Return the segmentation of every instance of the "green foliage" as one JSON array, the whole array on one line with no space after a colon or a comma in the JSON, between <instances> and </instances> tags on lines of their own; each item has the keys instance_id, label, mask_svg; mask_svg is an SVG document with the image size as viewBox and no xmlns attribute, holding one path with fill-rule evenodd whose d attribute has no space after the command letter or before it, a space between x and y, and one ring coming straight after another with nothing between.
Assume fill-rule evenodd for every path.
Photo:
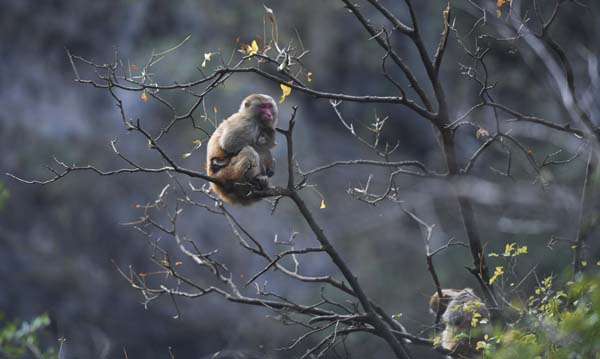
<instances>
[{"instance_id":1,"label":"green foliage","mask_svg":"<svg viewBox=\"0 0 600 359\"><path fill-rule=\"evenodd\" d=\"M58 357L53 347L46 350L42 349L40 342L40 336L42 331L50 325L50 319L46 314L42 314L29 322L25 321L8 321L0 315L0 357L16 358L29 357L33 354L36 357L42 357L45 359L54 359Z\"/></svg>"},{"instance_id":2,"label":"green foliage","mask_svg":"<svg viewBox=\"0 0 600 359\"><path fill-rule=\"evenodd\" d=\"M528 299L527 308L523 309L519 319L502 330L498 329L493 337L486 338L479 347L484 349L484 358L491 359L511 359L516 358L553 359L600 358L600 277L596 275L579 276L575 281L566 282L560 286L556 286L552 277L545 278Z\"/></svg>"}]
</instances>

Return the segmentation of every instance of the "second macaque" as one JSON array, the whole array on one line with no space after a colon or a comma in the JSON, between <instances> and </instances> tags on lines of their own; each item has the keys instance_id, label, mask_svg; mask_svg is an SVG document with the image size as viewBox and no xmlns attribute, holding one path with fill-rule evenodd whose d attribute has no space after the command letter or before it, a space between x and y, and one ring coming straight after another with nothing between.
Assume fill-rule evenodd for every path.
<instances>
[{"instance_id":1,"label":"second macaque","mask_svg":"<svg viewBox=\"0 0 600 359\"><path fill-rule=\"evenodd\" d=\"M452 352L449 356L457 358L475 358L479 357L481 353L476 347L477 342L483 338L483 333L487 328L490 315L486 306L470 287L459 290L455 289L442 289L442 299L437 292L432 295L430 301L430 310L435 316L440 309L442 313L441 321L444 326L444 330L441 335L441 347Z\"/></svg>"},{"instance_id":2,"label":"second macaque","mask_svg":"<svg viewBox=\"0 0 600 359\"><path fill-rule=\"evenodd\" d=\"M253 189L265 189L269 187L269 177L273 176L275 169L275 161L270 150L275 146L275 127L277 123L278 113L277 106L273 98L267 95L253 94L243 100L237 113L233 114L219 125L209 140L207 150L207 171L208 175L220 181L222 185L211 183L212 190L225 202L246 205L256 202L259 198L253 194Z\"/></svg>"}]
</instances>

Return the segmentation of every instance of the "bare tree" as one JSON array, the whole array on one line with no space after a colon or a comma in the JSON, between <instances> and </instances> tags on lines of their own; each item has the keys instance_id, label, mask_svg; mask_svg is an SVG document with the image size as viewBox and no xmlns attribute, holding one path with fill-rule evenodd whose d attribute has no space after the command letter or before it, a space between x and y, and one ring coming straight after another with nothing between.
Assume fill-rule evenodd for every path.
<instances>
[{"instance_id":1,"label":"bare tree","mask_svg":"<svg viewBox=\"0 0 600 359\"><path fill-rule=\"evenodd\" d=\"M142 217L131 225L147 237L153 248L152 260L159 268L159 276L118 268L123 277L150 302L162 296L169 296L177 309L177 297L194 298L212 294L231 302L269 308L283 324L301 327L304 332L282 350L292 350L319 336L301 358L320 358L339 347L346 349L346 338L356 333L367 333L383 339L397 358L412 358L411 345L427 346L443 354L452 354L429 338L439 330L441 311L425 333L409 333L401 322L369 296L356 276L303 199L303 190L314 188L311 177L338 167L380 167L389 171L383 188L372 185L371 176L363 187L347 189L357 200L373 205L386 201L397 203L423 230L427 267L440 298L444 286L436 272L433 257L454 246L468 248L472 261L469 271L477 281L494 320L500 322L513 293L495 285L486 260L486 252L472 200L463 185L479 171L490 171L477 166L491 150L505 157L486 162L498 181L515 178L515 162L534 172L533 181L546 189L551 186L547 173L577 161L585 161L586 169L582 179L580 221L575 238L565 239L573 246L573 272L583 271L586 241L596 222L589 220L595 197L590 178L597 166L600 131L592 119L600 86L596 55L591 48L576 55L566 53L549 33L563 8L585 9L575 1L558 0L549 5L547 1L450 1L439 9L441 32L434 48L428 43L419 25L418 6L407 0L398 14L378 0L353 1L341 0L364 34L381 48L381 78L373 79L395 89L387 95L334 93L311 87L311 72L303 64L309 53L299 39L283 46L274 12L265 7L265 36L261 44L239 45L227 60L220 54L207 54L207 61L220 61L209 74L200 66L198 79L184 83L159 84L153 80L153 66L184 44L187 39L171 49L152 54L144 66L132 66L115 51L113 62L104 65L67 52L77 82L107 91L115 101L124 130L141 136L160 157L155 166L142 165L121 151L116 140L111 141L112 151L126 164L123 168L103 170L91 165L72 165L55 158L56 166L47 168L55 175L47 180L26 180L11 176L23 182L46 185L59 180L72 172L89 171L105 177L126 173L165 173L171 178L154 200L141 207ZM309 170L301 169L302 155L294 151L294 121L303 109L294 108L285 129L278 129L287 145L287 185L255 192L271 201L274 212L282 201L290 201L309 226L316 241L310 246L303 246L292 237L285 241L275 240L281 250L271 253L264 245L264 239L255 237L206 186L206 181L216 182L198 169L186 169L168 149L163 136L176 126L190 126L209 135L216 125L207 113L205 99L233 76L257 76L281 86L282 90L303 93L319 101L328 101L341 124L361 143L371 149L380 160L358 159L332 162ZM560 115L544 117L531 114L497 98L488 57L493 51L505 51L506 47L529 54L540 61L551 90L559 101ZM366 106L391 105L405 108L430 125L445 165L440 170L418 160L391 161L390 157L399 147L384 141L387 118L377 118L371 123L358 125L345 118L344 103L358 103ZM401 201L402 190L397 181L403 176L419 177L426 181L447 181L458 212L455 218L465 230L460 239L451 239L440 248L431 248L431 237L435 228ZM241 284L215 250L206 250L200 241L186 237L178 230L178 221L191 208L199 208L226 220L239 246L264 262L264 267ZM477 90L477 96L464 102L473 103L464 114L455 115L463 104L449 102L452 83L446 83L441 71L449 47L461 52L466 63L452 64ZM157 130L148 128L143 120L130 117L122 96L129 91L140 95L143 101L154 100L171 112L171 119ZM292 281L314 283L321 300L303 303L271 290L261 277L272 270ZM529 130L539 128L559 133L565 148L549 152L540 160L522 139ZM316 277L302 273L303 257L318 254L330 257L338 272ZM160 237L169 236L189 262L197 264L194 276L181 269L181 263L161 245ZM465 157L460 149L459 131L463 129L482 142L476 150ZM405 59L398 42L409 42L419 59L417 72ZM171 94L193 98L191 107L178 110L169 98ZM588 65L587 71L575 71L571 56ZM96 77L80 77L82 65ZM248 294L246 286L254 286L255 294Z\"/></svg>"}]
</instances>

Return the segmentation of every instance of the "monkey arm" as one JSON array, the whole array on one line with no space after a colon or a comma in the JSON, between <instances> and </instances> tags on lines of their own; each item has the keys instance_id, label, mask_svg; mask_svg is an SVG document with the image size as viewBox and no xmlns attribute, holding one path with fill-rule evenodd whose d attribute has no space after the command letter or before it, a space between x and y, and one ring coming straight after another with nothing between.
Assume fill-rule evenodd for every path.
<instances>
[{"instance_id":1,"label":"monkey arm","mask_svg":"<svg viewBox=\"0 0 600 359\"><path fill-rule=\"evenodd\" d=\"M219 143L221 148L228 154L238 154L245 146L255 143L256 131L254 124L248 123L240 123L230 127L221 135Z\"/></svg>"},{"instance_id":2,"label":"monkey arm","mask_svg":"<svg viewBox=\"0 0 600 359\"><path fill-rule=\"evenodd\" d=\"M271 158L271 159L266 167L266 173L268 177L272 177L275 173L276 167L276 162L274 158Z\"/></svg>"}]
</instances>

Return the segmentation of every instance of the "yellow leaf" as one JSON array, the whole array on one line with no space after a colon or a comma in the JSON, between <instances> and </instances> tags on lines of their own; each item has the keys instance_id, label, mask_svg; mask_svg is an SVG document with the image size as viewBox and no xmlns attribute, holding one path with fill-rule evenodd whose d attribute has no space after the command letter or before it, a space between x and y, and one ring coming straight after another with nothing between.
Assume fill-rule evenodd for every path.
<instances>
[{"instance_id":1,"label":"yellow leaf","mask_svg":"<svg viewBox=\"0 0 600 359\"><path fill-rule=\"evenodd\" d=\"M284 102L285 98L291 94L291 87L287 86L284 84L280 84L280 87L282 91L282 95L279 101L280 104Z\"/></svg>"},{"instance_id":2,"label":"yellow leaf","mask_svg":"<svg viewBox=\"0 0 600 359\"><path fill-rule=\"evenodd\" d=\"M504 254L503 252L502 256L507 257L511 256L511 253L514 251L516 243L509 243L511 244L506 244L505 247Z\"/></svg>"},{"instance_id":3,"label":"yellow leaf","mask_svg":"<svg viewBox=\"0 0 600 359\"><path fill-rule=\"evenodd\" d=\"M216 113L218 112L218 110L215 104L213 107L213 112Z\"/></svg>"},{"instance_id":4,"label":"yellow leaf","mask_svg":"<svg viewBox=\"0 0 600 359\"><path fill-rule=\"evenodd\" d=\"M476 328L479 323L481 316L481 314L477 312L476 312L474 313L473 313L471 321L471 327Z\"/></svg>"},{"instance_id":5,"label":"yellow leaf","mask_svg":"<svg viewBox=\"0 0 600 359\"><path fill-rule=\"evenodd\" d=\"M248 54L251 55L256 55L258 53L259 49L258 45L256 41L257 40L253 40L249 49Z\"/></svg>"},{"instance_id":6,"label":"yellow leaf","mask_svg":"<svg viewBox=\"0 0 600 359\"><path fill-rule=\"evenodd\" d=\"M194 146L193 148L196 149L200 148L202 144L203 143L199 140L195 140L192 142Z\"/></svg>"},{"instance_id":7,"label":"yellow leaf","mask_svg":"<svg viewBox=\"0 0 600 359\"><path fill-rule=\"evenodd\" d=\"M523 254L527 254L528 252L528 247L527 245L523 245L525 246L518 247L513 255L513 256L517 256Z\"/></svg>"},{"instance_id":8,"label":"yellow leaf","mask_svg":"<svg viewBox=\"0 0 600 359\"><path fill-rule=\"evenodd\" d=\"M190 157L192 153L190 152L188 153L186 153L182 154L182 158L186 158Z\"/></svg>"},{"instance_id":9,"label":"yellow leaf","mask_svg":"<svg viewBox=\"0 0 600 359\"><path fill-rule=\"evenodd\" d=\"M320 205L320 209L325 209L326 207L326 205L324 200L323 198Z\"/></svg>"},{"instance_id":10,"label":"yellow leaf","mask_svg":"<svg viewBox=\"0 0 600 359\"><path fill-rule=\"evenodd\" d=\"M312 77L313 73L312 72L308 72L307 75L307 80L308 82L312 82Z\"/></svg>"},{"instance_id":11,"label":"yellow leaf","mask_svg":"<svg viewBox=\"0 0 600 359\"><path fill-rule=\"evenodd\" d=\"M490 348L491 346L490 344L485 341L478 341L476 344L476 350L482 350L484 351Z\"/></svg>"},{"instance_id":12,"label":"yellow leaf","mask_svg":"<svg viewBox=\"0 0 600 359\"><path fill-rule=\"evenodd\" d=\"M146 103L148 101L148 97L146 91L143 91L140 97L143 102Z\"/></svg>"},{"instance_id":13,"label":"yellow leaf","mask_svg":"<svg viewBox=\"0 0 600 359\"><path fill-rule=\"evenodd\" d=\"M500 17L502 14L501 7L506 4L508 4L512 1L510 0L497 0L496 2L497 8L496 13L497 17Z\"/></svg>"},{"instance_id":14,"label":"yellow leaf","mask_svg":"<svg viewBox=\"0 0 600 359\"><path fill-rule=\"evenodd\" d=\"M493 275L490 279L489 282L490 285L494 283L498 277L503 275L504 273L503 267L501 266L497 266Z\"/></svg>"},{"instance_id":15,"label":"yellow leaf","mask_svg":"<svg viewBox=\"0 0 600 359\"><path fill-rule=\"evenodd\" d=\"M587 261L581 261L581 263L582 267L586 267L587 265Z\"/></svg>"}]
</instances>

